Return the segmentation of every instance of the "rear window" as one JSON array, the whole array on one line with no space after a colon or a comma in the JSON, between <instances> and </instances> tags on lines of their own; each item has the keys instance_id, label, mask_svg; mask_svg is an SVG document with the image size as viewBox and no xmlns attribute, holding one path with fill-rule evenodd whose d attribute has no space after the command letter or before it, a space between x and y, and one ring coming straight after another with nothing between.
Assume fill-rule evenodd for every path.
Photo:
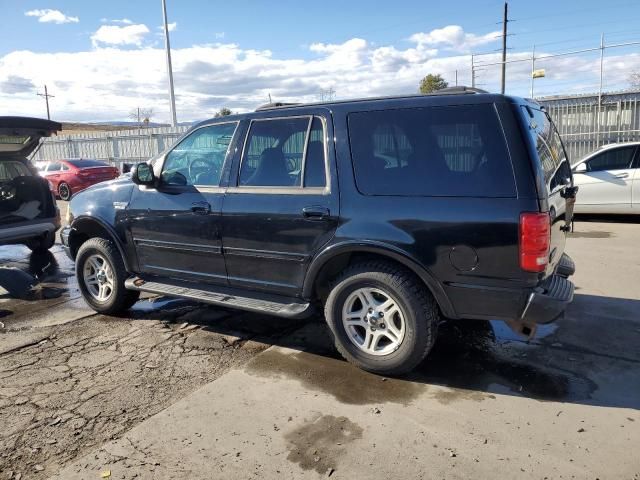
<instances>
[{"instance_id":1,"label":"rear window","mask_svg":"<svg viewBox=\"0 0 640 480\"><path fill-rule=\"evenodd\" d=\"M108 164L100 161L92 160L67 160L66 162L71 165L78 168L101 167L105 167L109 166Z\"/></svg>"},{"instance_id":2,"label":"rear window","mask_svg":"<svg viewBox=\"0 0 640 480\"><path fill-rule=\"evenodd\" d=\"M348 119L350 143L357 186L361 193L368 195L495 197L513 197L516 193L513 172L503 134L493 105L487 104L422 108L417 108L351 113Z\"/></svg>"}]
</instances>

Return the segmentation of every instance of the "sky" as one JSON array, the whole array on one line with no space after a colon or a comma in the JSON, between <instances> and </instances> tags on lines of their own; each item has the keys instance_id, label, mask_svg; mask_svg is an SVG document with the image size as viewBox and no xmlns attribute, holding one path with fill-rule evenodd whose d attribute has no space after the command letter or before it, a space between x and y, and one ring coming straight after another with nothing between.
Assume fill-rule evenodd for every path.
<instances>
[{"instance_id":1,"label":"sky","mask_svg":"<svg viewBox=\"0 0 640 480\"><path fill-rule=\"evenodd\" d=\"M471 85L471 54L476 66L476 86L492 91L500 90L500 57L503 2L494 0L419 1L397 0L390 2L352 0L313 2L279 0L167 0L178 121L207 119L223 106L242 113L267 102L270 95L274 101L300 102L417 93L420 78L429 73L439 73L451 84ZM161 0L120 0L98 1L64 0L0 0L0 115L47 116L43 97L36 96L48 85L52 118L63 121L126 121L134 108L153 109L152 122L168 122L170 117L161 5ZM535 79L534 96L594 92L599 88L600 51L595 51L544 59L546 55L598 47L603 33L606 45L640 41L640 1L608 1L513 0L509 2L509 23L506 94L530 96L533 45L536 57L535 68L545 70L545 78ZM640 71L640 45L605 49L603 90L610 91L630 88L629 74Z\"/></svg>"}]
</instances>

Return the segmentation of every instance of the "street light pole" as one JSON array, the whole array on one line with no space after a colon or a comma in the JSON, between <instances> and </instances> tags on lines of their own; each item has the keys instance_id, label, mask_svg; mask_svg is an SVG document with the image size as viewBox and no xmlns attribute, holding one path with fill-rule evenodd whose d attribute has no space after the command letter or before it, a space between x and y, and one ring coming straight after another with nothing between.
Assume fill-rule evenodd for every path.
<instances>
[{"instance_id":1,"label":"street light pole","mask_svg":"<svg viewBox=\"0 0 640 480\"><path fill-rule=\"evenodd\" d=\"M170 43L168 26L166 4L166 0L162 0L163 15L164 25L165 41L166 59L169 84L170 104L172 120L172 125L173 127L177 126L177 122L175 102L174 88L172 67L170 47Z\"/></svg>"}]
</instances>

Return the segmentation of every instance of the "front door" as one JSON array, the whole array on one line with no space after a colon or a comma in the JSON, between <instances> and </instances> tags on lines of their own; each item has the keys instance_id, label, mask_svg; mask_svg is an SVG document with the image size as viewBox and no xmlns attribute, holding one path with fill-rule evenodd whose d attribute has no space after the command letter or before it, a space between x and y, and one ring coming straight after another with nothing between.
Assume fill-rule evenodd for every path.
<instances>
[{"instance_id":1,"label":"front door","mask_svg":"<svg viewBox=\"0 0 640 480\"><path fill-rule=\"evenodd\" d=\"M306 269L313 255L334 236L339 215L334 150L328 140L333 138L329 118L323 114L292 117L260 118L251 121L240 159L236 163L224 203L222 239L229 283L235 286L292 295L298 294L302 287Z\"/></svg>"},{"instance_id":2,"label":"front door","mask_svg":"<svg viewBox=\"0 0 640 480\"><path fill-rule=\"evenodd\" d=\"M226 284L226 274L220 234L220 221L224 192L220 185L225 162L233 145L237 122L231 122L200 127L181 140L165 157L163 162L154 169L159 178L157 188L136 185L128 207L127 216L129 240L135 248L139 272L144 273L201 282Z\"/></svg>"},{"instance_id":3,"label":"front door","mask_svg":"<svg viewBox=\"0 0 640 480\"><path fill-rule=\"evenodd\" d=\"M631 167L636 149L636 146L615 147L606 149L585 162L587 172L574 173L576 183L579 187L578 200L581 205L588 207L589 211L618 211L622 212L630 210L632 202L632 185L634 172Z\"/></svg>"}]
</instances>

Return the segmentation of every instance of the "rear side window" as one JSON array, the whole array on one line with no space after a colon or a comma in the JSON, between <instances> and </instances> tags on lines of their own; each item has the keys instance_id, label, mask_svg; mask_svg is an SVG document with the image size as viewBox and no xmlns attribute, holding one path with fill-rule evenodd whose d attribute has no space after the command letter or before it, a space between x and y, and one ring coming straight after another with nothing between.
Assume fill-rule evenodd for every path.
<instances>
[{"instance_id":1,"label":"rear side window","mask_svg":"<svg viewBox=\"0 0 640 480\"><path fill-rule=\"evenodd\" d=\"M322 187L326 186L324 129L322 121L319 117L298 117L252 121L245 145L241 162L239 186L290 187Z\"/></svg>"},{"instance_id":2,"label":"rear side window","mask_svg":"<svg viewBox=\"0 0 640 480\"><path fill-rule=\"evenodd\" d=\"M558 132L546 113L540 110L523 106L522 108L525 112L526 117L529 121L529 134L534 142L539 159L543 170L545 181L549 186L551 192L557 187L565 184L571 176L569 162L565 155L565 151Z\"/></svg>"},{"instance_id":3,"label":"rear side window","mask_svg":"<svg viewBox=\"0 0 640 480\"><path fill-rule=\"evenodd\" d=\"M358 189L365 195L499 197L512 197L516 195L514 176L503 133L493 106L488 104L422 108L418 108L352 113L348 117L349 132L354 170Z\"/></svg>"},{"instance_id":4,"label":"rear side window","mask_svg":"<svg viewBox=\"0 0 640 480\"><path fill-rule=\"evenodd\" d=\"M586 163L587 167L587 171L591 172L607 170L627 169L632 167L631 166L636 146L627 146L629 147L613 148L597 155Z\"/></svg>"}]
</instances>

